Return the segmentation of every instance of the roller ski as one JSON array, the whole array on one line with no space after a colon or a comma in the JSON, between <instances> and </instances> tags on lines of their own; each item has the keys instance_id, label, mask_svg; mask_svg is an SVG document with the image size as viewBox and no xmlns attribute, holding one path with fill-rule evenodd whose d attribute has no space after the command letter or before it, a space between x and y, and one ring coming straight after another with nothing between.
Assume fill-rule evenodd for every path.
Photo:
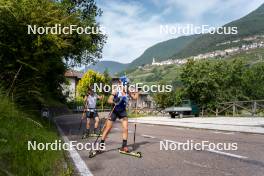
<instances>
[{"instance_id":1,"label":"roller ski","mask_svg":"<svg viewBox=\"0 0 264 176\"><path fill-rule=\"evenodd\" d=\"M123 141L123 144L121 148L119 148L119 153L124 154L129 156L133 156L139 158L143 157L142 156L142 154L143 153L134 151L135 149L136 132L136 123L135 125L134 136L133 151L129 151L128 147L127 146L126 141Z\"/></svg>"},{"instance_id":2,"label":"roller ski","mask_svg":"<svg viewBox=\"0 0 264 176\"><path fill-rule=\"evenodd\" d=\"M94 151L90 151L89 154L89 158L92 158L99 154L103 153L103 151L101 150L92 150Z\"/></svg>"},{"instance_id":3,"label":"roller ski","mask_svg":"<svg viewBox=\"0 0 264 176\"><path fill-rule=\"evenodd\" d=\"M83 134L82 139L85 139L89 137L101 137L102 135L100 131L102 130L99 130L99 132L96 128L95 131L91 133L89 133L91 132L87 129L85 133Z\"/></svg>"},{"instance_id":4,"label":"roller ski","mask_svg":"<svg viewBox=\"0 0 264 176\"><path fill-rule=\"evenodd\" d=\"M89 131L88 131L84 132L84 134L82 135L82 139L84 139L88 138L90 134Z\"/></svg>"},{"instance_id":5,"label":"roller ski","mask_svg":"<svg viewBox=\"0 0 264 176\"><path fill-rule=\"evenodd\" d=\"M101 127L100 130L96 129L94 129L93 133L90 133L90 137L101 137L102 136L101 131Z\"/></svg>"},{"instance_id":6,"label":"roller ski","mask_svg":"<svg viewBox=\"0 0 264 176\"><path fill-rule=\"evenodd\" d=\"M99 145L100 145L100 148L96 150L92 150L92 148L89 153L89 158L92 158L99 154L103 153L105 149L105 145L104 141L101 141ZM94 144L96 144L96 143L98 139L98 136L97 138ZM101 148L102 147L104 148Z\"/></svg>"},{"instance_id":7,"label":"roller ski","mask_svg":"<svg viewBox=\"0 0 264 176\"><path fill-rule=\"evenodd\" d=\"M82 139L85 139L91 137L101 137L103 135L101 134L97 134L91 133L93 134L84 134L82 137Z\"/></svg>"},{"instance_id":8,"label":"roller ski","mask_svg":"<svg viewBox=\"0 0 264 176\"><path fill-rule=\"evenodd\" d=\"M102 134L98 134L92 133L94 134L90 134L89 137L99 137L97 136L102 137Z\"/></svg>"},{"instance_id":9,"label":"roller ski","mask_svg":"<svg viewBox=\"0 0 264 176\"><path fill-rule=\"evenodd\" d=\"M142 153L140 152L133 151L129 151L127 147L121 147L123 148L119 148L119 153L122 154L135 157L140 158L142 157Z\"/></svg>"}]
</instances>

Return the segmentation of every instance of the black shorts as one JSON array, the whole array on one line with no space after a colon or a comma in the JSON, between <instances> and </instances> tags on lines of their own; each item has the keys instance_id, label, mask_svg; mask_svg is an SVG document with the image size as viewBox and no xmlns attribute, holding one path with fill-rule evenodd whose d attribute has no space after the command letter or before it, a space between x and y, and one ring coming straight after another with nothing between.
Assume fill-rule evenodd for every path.
<instances>
[{"instance_id":1,"label":"black shorts","mask_svg":"<svg viewBox=\"0 0 264 176\"><path fill-rule=\"evenodd\" d=\"M114 121L118 118L121 119L125 117L127 117L127 113L126 110L122 110L124 111L113 111L111 115L109 120Z\"/></svg>"},{"instance_id":2,"label":"black shorts","mask_svg":"<svg viewBox=\"0 0 264 176\"><path fill-rule=\"evenodd\" d=\"M98 115L97 111L87 111L86 113L86 117L89 118L93 118L98 117Z\"/></svg>"}]
</instances>

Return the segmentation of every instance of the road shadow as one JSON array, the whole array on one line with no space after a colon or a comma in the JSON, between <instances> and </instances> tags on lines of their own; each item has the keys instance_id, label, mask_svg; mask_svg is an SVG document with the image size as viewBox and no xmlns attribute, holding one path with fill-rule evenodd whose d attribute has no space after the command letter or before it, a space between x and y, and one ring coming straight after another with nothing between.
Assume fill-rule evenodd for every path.
<instances>
[{"instance_id":1,"label":"road shadow","mask_svg":"<svg viewBox=\"0 0 264 176\"><path fill-rule=\"evenodd\" d=\"M141 142L135 143L135 145L133 144L129 144L128 147L132 147L134 150L137 150L140 146L145 145L151 143L147 141L143 141ZM134 147L135 148L133 148L133 147Z\"/></svg>"}]
</instances>

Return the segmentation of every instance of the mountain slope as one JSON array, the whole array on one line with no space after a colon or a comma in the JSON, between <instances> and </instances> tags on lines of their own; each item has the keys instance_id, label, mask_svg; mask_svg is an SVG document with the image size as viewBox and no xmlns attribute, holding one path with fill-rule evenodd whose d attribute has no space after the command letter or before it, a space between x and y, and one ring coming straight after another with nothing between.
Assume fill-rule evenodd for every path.
<instances>
[{"instance_id":1,"label":"mountain slope","mask_svg":"<svg viewBox=\"0 0 264 176\"><path fill-rule=\"evenodd\" d=\"M143 54L139 57L133 61L129 64L129 67L134 67L142 65L151 63L153 58L156 58L156 60L165 60L178 52L190 43L195 39L197 38L197 35L193 35L191 36L184 36L174 39L172 39L156 44L145 50Z\"/></svg>"},{"instance_id":2,"label":"mountain slope","mask_svg":"<svg viewBox=\"0 0 264 176\"><path fill-rule=\"evenodd\" d=\"M173 64L171 65L154 66L150 66L143 68L139 68L135 69L130 72L127 72L127 75L131 81L131 82L136 83L142 83L148 85L152 85L162 83L170 84L176 87L181 86L182 86L180 75L182 71L182 67L177 65ZM264 48L257 48L259 49L250 50L246 52L239 53L225 57L224 60L230 60L241 59L246 63L247 67L256 64L263 63L264 53ZM216 60L211 58L207 60Z\"/></svg>"},{"instance_id":3,"label":"mountain slope","mask_svg":"<svg viewBox=\"0 0 264 176\"><path fill-rule=\"evenodd\" d=\"M129 64L125 64L113 61L101 61L99 62L94 65L90 65L84 68L85 73L88 69L91 69L98 72L103 73L106 69L108 70L110 75L114 75L115 73L120 72L126 69L128 65Z\"/></svg>"},{"instance_id":4,"label":"mountain slope","mask_svg":"<svg viewBox=\"0 0 264 176\"><path fill-rule=\"evenodd\" d=\"M210 34L206 34L200 35L197 39L193 41L184 48L179 52L175 54L172 58L180 58L192 56L199 54L208 52L213 51L219 49L225 49L233 46L237 46L241 44L241 43L232 44L223 46L216 46L216 44L231 40L242 39L240 38L256 35L264 34L264 4L262 4L259 8L244 17L224 25L226 27L230 26L230 27L234 26L238 28L238 34L234 35L228 35Z\"/></svg>"}]
</instances>

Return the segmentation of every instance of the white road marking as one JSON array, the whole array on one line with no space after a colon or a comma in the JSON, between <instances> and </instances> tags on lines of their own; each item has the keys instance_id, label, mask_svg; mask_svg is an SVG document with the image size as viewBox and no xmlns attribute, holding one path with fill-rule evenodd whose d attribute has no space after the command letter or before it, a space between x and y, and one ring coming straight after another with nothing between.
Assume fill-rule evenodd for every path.
<instances>
[{"instance_id":1,"label":"white road marking","mask_svg":"<svg viewBox=\"0 0 264 176\"><path fill-rule=\"evenodd\" d=\"M118 128L113 128L113 130L120 131L122 130ZM127 132L131 134L135 132L130 130Z\"/></svg>"},{"instance_id":2,"label":"white road marking","mask_svg":"<svg viewBox=\"0 0 264 176\"><path fill-rule=\"evenodd\" d=\"M207 165L203 165L199 163L195 162L191 162L191 161L184 160L183 162L187 164L189 164L195 166L201 167L204 168L208 168L208 166Z\"/></svg>"},{"instance_id":3,"label":"white road marking","mask_svg":"<svg viewBox=\"0 0 264 176\"><path fill-rule=\"evenodd\" d=\"M153 139L156 138L156 137L148 135L143 134L140 136Z\"/></svg>"},{"instance_id":4,"label":"white road marking","mask_svg":"<svg viewBox=\"0 0 264 176\"><path fill-rule=\"evenodd\" d=\"M68 150L69 154L70 152L70 156L72 159L74 164L81 176L93 176L93 175L85 163L81 158L78 152L73 148L72 150ZM61 128L57 125L58 130L64 141L64 142L69 144L70 146L70 142L66 135L64 134Z\"/></svg>"},{"instance_id":5,"label":"white road marking","mask_svg":"<svg viewBox=\"0 0 264 176\"><path fill-rule=\"evenodd\" d=\"M234 154L221 151L206 149L203 151L208 151L209 152L218 154L232 157L242 159L246 159L249 157L245 156L239 155ZM178 144L182 144L184 142L180 142L171 140L164 139L164 141L168 141L169 142Z\"/></svg>"},{"instance_id":6,"label":"white road marking","mask_svg":"<svg viewBox=\"0 0 264 176\"><path fill-rule=\"evenodd\" d=\"M190 128L184 128L174 127L174 129L179 130L188 130Z\"/></svg>"},{"instance_id":7,"label":"white road marking","mask_svg":"<svg viewBox=\"0 0 264 176\"><path fill-rule=\"evenodd\" d=\"M184 160L183 163L195 166L204 168L213 169L211 166L202 164L196 162ZM229 176L230 174L230 176L234 174L223 171L220 171L222 174L223 172L223 175Z\"/></svg>"},{"instance_id":8,"label":"white road marking","mask_svg":"<svg viewBox=\"0 0 264 176\"><path fill-rule=\"evenodd\" d=\"M236 158L243 159L247 159L248 157L240 155L238 155L230 153L220 151L207 149L205 150L213 153L216 153L222 155L224 155Z\"/></svg>"},{"instance_id":9,"label":"white road marking","mask_svg":"<svg viewBox=\"0 0 264 176\"><path fill-rule=\"evenodd\" d=\"M118 128L113 128L113 130L120 131L122 130ZM134 131L128 130L128 133L132 134L133 132L134 134Z\"/></svg>"},{"instance_id":10,"label":"white road marking","mask_svg":"<svg viewBox=\"0 0 264 176\"><path fill-rule=\"evenodd\" d=\"M212 133L219 134L224 134L231 135L235 133L233 132L223 132L219 131L215 131Z\"/></svg>"},{"instance_id":11,"label":"white road marking","mask_svg":"<svg viewBox=\"0 0 264 176\"><path fill-rule=\"evenodd\" d=\"M164 141L169 141L167 142L175 143L179 144L183 142L181 142L170 140L164 139Z\"/></svg>"}]
</instances>

